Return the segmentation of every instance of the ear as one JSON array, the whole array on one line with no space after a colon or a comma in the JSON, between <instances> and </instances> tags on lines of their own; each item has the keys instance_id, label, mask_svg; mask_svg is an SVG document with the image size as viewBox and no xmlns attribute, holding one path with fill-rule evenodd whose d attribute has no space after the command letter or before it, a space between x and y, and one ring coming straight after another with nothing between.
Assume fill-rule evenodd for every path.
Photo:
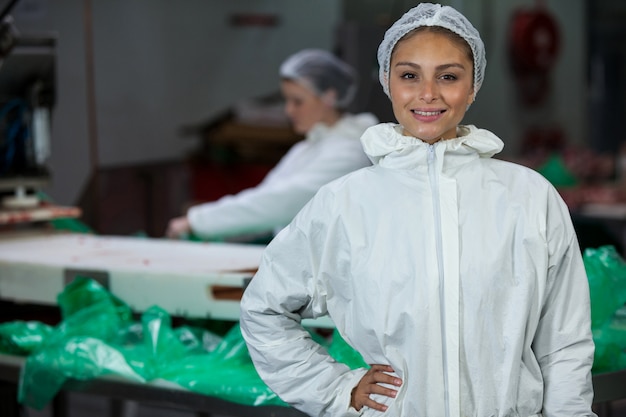
<instances>
[{"instance_id":1,"label":"ear","mask_svg":"<svg viewBox=\"0 0 626 417\"><path fill-rule=\"evenodd\" d=\"M472 89L469 95L468 94L467 104L467 108L468 110L471 105L475 100L475 95L473 87Z\"/></svg>"},{"instance_id":2,"label":"ear","mask_svg":"<svg viewBox=\"0 0 626 417\"><path fill-rule=\"evenodd\" d=\"M383 90L386 90L386 94L390 100L392 100L391 93L391 88L389 82L388 72L383 72L382 79L383 80L378 79L383 87Z\"/></svg>"},{"instance_id":3,"label":"ear","mask_svg":"<svg viewBox=\"0 0 626 417\"><path fill-rule=\"evenodd\" d=\"M336 90L332 89L328 89L330 90L325 91L320 97L323 103L330 107L334 108L336 107L337 99L337 95Z\"/></svg>"}]
</instances>

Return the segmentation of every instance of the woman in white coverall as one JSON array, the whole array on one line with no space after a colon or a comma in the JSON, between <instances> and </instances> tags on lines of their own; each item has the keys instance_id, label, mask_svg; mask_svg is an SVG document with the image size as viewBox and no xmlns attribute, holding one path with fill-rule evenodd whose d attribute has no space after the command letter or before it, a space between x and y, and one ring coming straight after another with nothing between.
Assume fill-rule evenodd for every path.
<instances>
[{"instance_id":1,"label":"woman in white coverall","mask_svg":"<svg viewBox=\"0 0 626 417\"><path fill-rule=\"evenodd\" d=\"M591 374L594 346L590 328L590 302L587 278L568 210L554 187L534 170L491 157L502 150L504 142L487 130L460 123L481 85L486 64L484 46L477 31L466 18L451 7L423 3L409 11L388 29L378 51L381 84L390 98L398 124L380 124L367 130L361 139L373 165L325 185L294 219L267 247L257 274L248 286L241 303L241 329L258 372L271 389L284 400L311 416L477 417L498 416L593 416ZM329 315L344 338L372 367L353 370L331 358L300 325L301 319Z\"/></svg>"},{"instance_id":2,"label":"woman in white coverall","mask_svg":"<svg viewBox=\"0 0 626 417\"><path fill-rule=\"evenodd\" d=\"M363 151L359 138L366 129L379 121L370 113L349 114L345 110L356 94L357 76L353 68L327 51L315 49L305 49L289 57L280 67L281 90L286 102L285 110L296 132L305 135L305 139L294 145L258 186L241 191L235 195L224 196L219 200L191 207L185 216L173 219L169 223L166 235L172 239L192 232L200 238L211 239L270 232L285 227L320 187L330 181L359 168L371 165L370 161Z\"/></svg>"}]
</instances>

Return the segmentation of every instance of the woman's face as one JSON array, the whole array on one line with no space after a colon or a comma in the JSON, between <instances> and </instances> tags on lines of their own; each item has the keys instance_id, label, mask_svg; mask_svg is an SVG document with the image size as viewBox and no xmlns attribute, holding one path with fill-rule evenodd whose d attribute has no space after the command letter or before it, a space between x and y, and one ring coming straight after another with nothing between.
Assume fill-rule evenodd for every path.
<instances>
[{"instance_id":1,"label":"woman's face","mask_svg":"<svg viewBox=\"0 0 626 417\"><path fill-rule=\"evenodd\" d=\"M285 111L292 123L294 131L299 134L306 134L316 123L321 122L331 125L336 121L338 112L333 106L330 100L325 100L323 96L319 96L308 88L294 81L284 79L281 83L281 89L285 102Z\"/></svg>"},{"instance_id":2,"label":"woman's face","mask_svg":"<svg viewBox=\"0 0 626 417\"><path fill-rule=\"evenodd\" d=\"M448 35L426 31L419 31L397 43L391 58L389 77L389 87L394 115L404 130L404 135L415 137L431 144L441 139L448 139L456 137L456 128L463 118L468 106L473 100L473 63L460 41L454 40Z\"/></svg>"}]
</instances>

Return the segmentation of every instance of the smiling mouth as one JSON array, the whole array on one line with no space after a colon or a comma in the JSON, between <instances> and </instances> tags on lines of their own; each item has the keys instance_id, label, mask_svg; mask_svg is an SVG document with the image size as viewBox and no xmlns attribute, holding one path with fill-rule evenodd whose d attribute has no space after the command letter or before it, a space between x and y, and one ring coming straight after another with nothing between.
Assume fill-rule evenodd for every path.
<instances>
[{"instance_id":1,"label":"smiling mouth","mask_svg":"<svg viewBox=\"0 0 626 417\"><path fill-rule=\"evenodd\" d=\"M426 111L412 110L413 113L420 116L427 116L425 117L436 116L442 114L446 111L445 110L433 111Z\"/></svg>"}]
</instances>

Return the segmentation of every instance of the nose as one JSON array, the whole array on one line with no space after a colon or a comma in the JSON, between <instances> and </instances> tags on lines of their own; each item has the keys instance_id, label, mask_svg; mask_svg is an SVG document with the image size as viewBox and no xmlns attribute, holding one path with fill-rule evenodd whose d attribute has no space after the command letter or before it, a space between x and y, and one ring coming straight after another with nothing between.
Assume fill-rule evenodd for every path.
<instances>
[{"instance_id":1,"label":"nose","mask_svg":"<svg viewBox=\"0 0 626 417\"><path fill-rule=\"evenodd\" d=\"M424 80L421 84L420 99L426 103L430 103L437 99L438 95L438 90L436 82L431 80Z\"/></svg>"}]
</instances>

